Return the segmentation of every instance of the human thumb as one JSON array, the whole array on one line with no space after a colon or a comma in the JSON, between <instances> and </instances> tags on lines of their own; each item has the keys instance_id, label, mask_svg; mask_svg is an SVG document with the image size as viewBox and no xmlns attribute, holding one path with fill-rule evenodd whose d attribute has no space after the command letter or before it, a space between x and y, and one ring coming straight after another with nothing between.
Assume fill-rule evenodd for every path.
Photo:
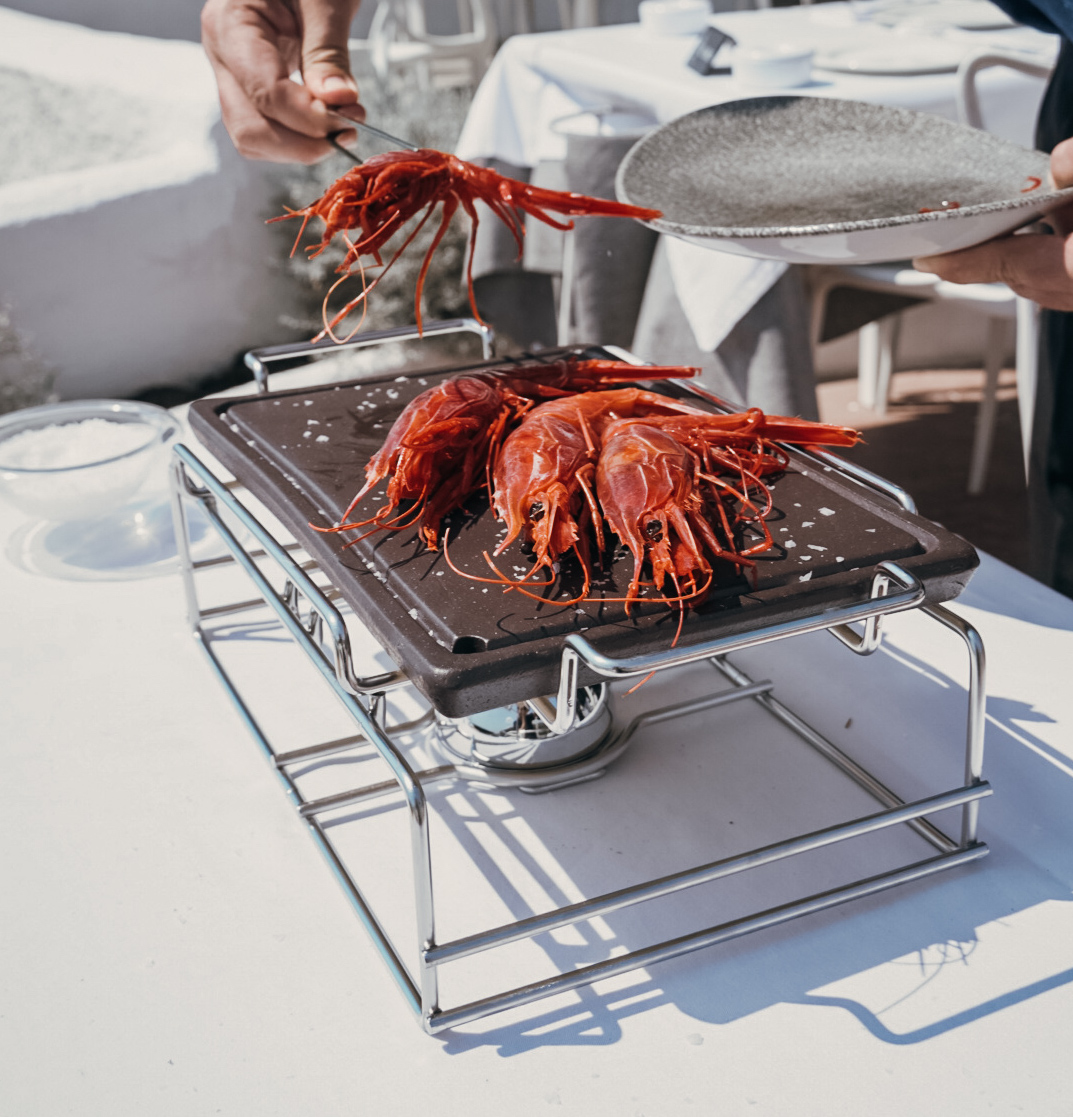
<instances>
[{"instance_id":1,"label":"human thumb","mask_svg":"<svg viewBox=\"0 0 1073 1117\"><path fill-rule=\"evenodd\" d=\"M1051 154L1050 166L1051 176L1055 188L1062 189L1073 186L1073 140L1066 140L1056 146ZM1047 215L1047 220L1061 236L1073 232L1073 205L1067 205Z\"/></svg>"},{"instance_id":2,"label":"human thumb","mask_svg":"<svg viewBox=\"0 0 1073 1117\"><path fill-rule=\"evenodd\" d=\"M1055 187L1061 189L1073 186L1073 140L1066 140L1057 145L1052 152L1050 164L1051 174Z\"/></svg>"},{"instance_id":3,"label":"human thumb","mask_svg":"<svg viewBox=\"0 0 1073 1117\"><path fill-rule=\"evenodd\" d=\"M358 86L350 70L348 43L350 25L359 0L300 0L302 23L301 69L304 84L315 97L341 114L354 119L364 119L364 111L359 103Z\"/></svg>"}]
</instances>

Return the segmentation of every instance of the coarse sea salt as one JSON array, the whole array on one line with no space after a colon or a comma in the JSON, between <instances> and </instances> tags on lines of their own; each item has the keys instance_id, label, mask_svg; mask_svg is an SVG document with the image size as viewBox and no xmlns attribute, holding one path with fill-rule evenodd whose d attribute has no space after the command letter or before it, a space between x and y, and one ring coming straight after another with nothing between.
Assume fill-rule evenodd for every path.
<instances>
[{"instance_id":1,"label":"coarse sea salt","mask_svg":"<svg viewBox=\"0 0 1073 1117\"><path fill-rule=\"evenodd\" d=\"M0 468L5 466L15 469L52 469L77 468L112 459L145 446L153 439L155 432L140 423L123 423L97 418L91 418L72 423L51 425L18 433L0 443Z\"/></svg>"}]
</instances>

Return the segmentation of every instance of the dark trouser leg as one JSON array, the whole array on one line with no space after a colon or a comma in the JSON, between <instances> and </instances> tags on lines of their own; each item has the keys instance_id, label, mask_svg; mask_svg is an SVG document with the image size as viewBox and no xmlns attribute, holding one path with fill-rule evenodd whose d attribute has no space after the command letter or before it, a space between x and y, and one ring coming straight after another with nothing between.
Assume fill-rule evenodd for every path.
<instances>
[{"instance_id":1,"label":"dark trouser leg","mask_svg":"<svg viewBox=\"0 0 1073 1117\"><path fill-rule=\"evenodd\" d=\"M1073 377L1069 374L1073 361L1073 314L1044 310L1041 319L1041 353L1029 471L1030 574L1066 595L1073 598Z\"/></svg>"},{"instance_id":2,"label":"dark trouser leg","mask_svg":"<svg viewBox=\"0 0 1073 1117\"><path fill-rule=\"evenodd\" d=\"M1029 473L1030 571L1034 577L1073 598L1073 362L1073 314L1045 310L1042 315L1039 369ZM1073 44L1063 40L1058 64L1041 106L1037 131L1037 147L1047 152L1073 133Z\"/></svg>"}]
</instances>

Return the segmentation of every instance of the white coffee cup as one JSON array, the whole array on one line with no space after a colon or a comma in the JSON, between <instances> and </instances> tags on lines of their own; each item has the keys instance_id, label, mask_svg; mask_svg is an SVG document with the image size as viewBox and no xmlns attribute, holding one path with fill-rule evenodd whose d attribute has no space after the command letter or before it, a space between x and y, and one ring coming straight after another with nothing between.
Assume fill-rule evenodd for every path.
<instances>
[{"instance_id":1,"label":"white coffee cup","mask_svg":"<svg viewBox=\"0 0 1073 1117\"><path fill-rule=\"evenodd\" d=\"M641 0L638 10L640 24L648 32L658 35L680 36L698 34L703 31L712 14L710 0Z\"/></svg>"},{"instance_id":2,"label":"white coffee cup","mask_svg":"<svg viewBox=\"0 0 1073 1117\"><path fill-rule=\"evenodd\" d=\"M812 64L814 52L811 48L803 48L790 44L781 44L773 46L756 46L740 45L734 49L731 63L734 77L743 84L767 88L790 88L807 84L811 79Z\"/></svg>"}]
</instances>

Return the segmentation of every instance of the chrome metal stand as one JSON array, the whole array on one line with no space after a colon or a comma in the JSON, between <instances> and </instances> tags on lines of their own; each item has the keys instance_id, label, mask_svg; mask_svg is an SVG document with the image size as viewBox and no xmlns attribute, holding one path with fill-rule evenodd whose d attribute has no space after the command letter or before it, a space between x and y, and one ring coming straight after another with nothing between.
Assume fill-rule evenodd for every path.
<instances>
[{"instance_id":1,"label":"chrome metal stand","mask_svg":"<svg viewBox=\"0 0 1073 1117\"><path fill-rule=\"evenodd\" d=\"M475 333L481 340L483 359L493 359L494 333L489 326L472 318L427 321L419 332L416 325L358 334L348 341L340 342L327 338L319 342L303 342L266 347L246 352L244 359L245 366L253 373L258 393L266 393L269 389L269 372L272 364L362 348L372 347L388 343L415 340L460 333Z\"/></svg>"},{"instance_id":2,"label":"chrome metal stand","mask_svg":"<svg viewBox=\"0 0 1073 1117\"><path fill-rule=\"evenodd\" d=\"M429 1034L888 889L983 857L988 848L977 840L977 806L992 790L982 779L984 712L984 651L978 634L965 620L941 606L925 605L921 582L892 562L878 565L869 599L812 617L770 625L745 635L716 638L699 645L619 659L605 655L578 634L565 639L558 695L527 703L553 734L568 733L586 713L586 700L579 701L578 673L582 664L605 678L636 677L707 659L732 685L717 694L641 714L597 746L596 754L544 770L536 781L544 791L601 774L641 727L750 697L867 792L882 808L873 813L734 856L712 861L447 942L437 938L426 788L440 781L474 779L503 786L534 787L534 773L464 761L414 771L399 745L399 738L432 722L433 712L402 725L387 725L384 695L408 682L401 670L363 676L356 674L349 634L330 587L314 582L315 563L295 561L294 546L282 545L187 447L178 445L173 464L174 509L191 627L224 687L309 828L406 999ZM772 696L771 682L754 681L726 660L728 653L827 628L859 655L872 654L880 644L882 616L916 608L963 639L970 662L964 784L908 803ZM905 823L937 850L929 858L543 980L447 1008L440 1006L438 979L441 965L790 857ZM275 750L213 647L212 621L268 605L353 721L356 735L286 752ZM416 910L415 964L410 966L384 929L321 820L329 811L401 790L408 810ZM304 799L293 775L296 765L360 746L371 745L388 765L392 778L319 799ZM196 504L256 590L256 598L203 609L198 601L198 582L222 560L192 561L187 522ZM951 838L927 819L933 813L961 806L960 838ZM890 487L857 469L856 481L889 492ZM255 543L246 546L229 524L237 524Z\"/></svg>"}]
</instances>

